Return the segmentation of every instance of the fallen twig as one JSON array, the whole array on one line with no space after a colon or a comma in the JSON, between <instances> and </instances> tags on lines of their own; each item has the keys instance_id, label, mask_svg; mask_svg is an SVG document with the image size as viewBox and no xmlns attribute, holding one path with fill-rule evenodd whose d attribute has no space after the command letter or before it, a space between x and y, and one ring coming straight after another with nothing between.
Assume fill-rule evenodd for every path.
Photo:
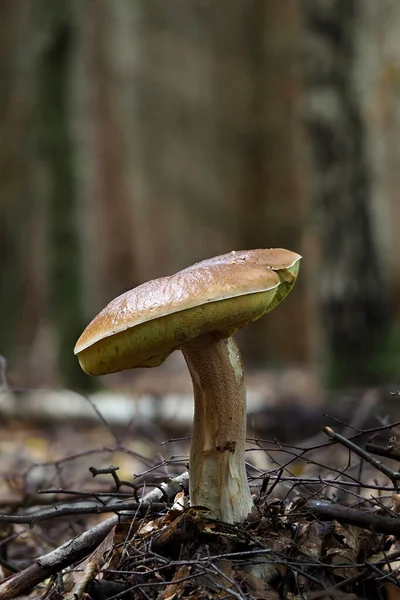
<instances>
[{"instance_id":1,"label":"fallen twig","mask_svg":"<svg viewBox=\"0 0 400 600\"><path fill-rule=\"evenodd\" d=\"M151 503L145 502L140 502L118 501L102 505L97 503L85 503L70 505L56 505L51 508L21 515L0 514L0 523L10 523L27 524L31 527L36 523L42 522L51 519L73 515L92 514L100 514L113 512L119 514L123 511L131 511L157 513L164 511L167 507L166 503L155 502Z\"/></svg>"},{"instance_id":2,"label":"fallen twig","mask_svg":"<svg viewBox=\"0 0 400 600\"><path fill-rule=\"evenodd\" d=\"M353 525L379 533L400 536L400 517L393 512L393 517L384 517L365 510L359 510L331 502L315 499L307 500L306 511L313 515L331 520L335 519L341 522Z\"/></svg>"},{"instance_id":3,"label":"fallen twig","mask_svg":"<svg viewBox=\"0 0 400 600\"><path fill-rule=\"evenodd\" d=\"M131 519L131 515L118 514L111 517L80 535L67 542L60 547L49 553L36 559L34 563L27 568L5 580L0 586L0 599L5 600L10 600L28 591L48 577L81 560L90 554L104 539L115 525L122 520ZM143 503L151 504L166 494L168 498L172 500L178 491L187 486L188 482L188 474L186 472L162 485L163 491L155 488L143 497Z\"/></svg>"},{"instance_id":4,"label":"fallen twig","mask_svg":"<svg viewBox=\"0 0 400 600\"><path fill-rule=\"evenodd\" d=\"M337 433L329 427L324 427L323 430L331 441L335 441L347 448L381 472L385 474L392 482L394 486L398 487L398 483L400 480L400 473L395 471L382 463L368 452L355 444L352 441Z\"/></svg>"}]
</instances>

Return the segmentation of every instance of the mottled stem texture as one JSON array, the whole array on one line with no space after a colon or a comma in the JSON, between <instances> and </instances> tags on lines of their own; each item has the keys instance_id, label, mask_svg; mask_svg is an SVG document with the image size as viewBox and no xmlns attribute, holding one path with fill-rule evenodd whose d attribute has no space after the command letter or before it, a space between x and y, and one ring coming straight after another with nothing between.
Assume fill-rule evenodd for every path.
<instances>
[{"instance_id":1,"label":"mottled stem texture","mask_svg":"<svg viewBox=\"0 0 400 600\"><path fill-rule=\"evenodd\" d=\"M246 392L241 354L233 338L220 339L214 334L207 334L185 344L182 349L193 382L195 409L189 468L190 494L191 505L202 505L210 508L213 516L229 523L243 522L252 509L253 504L247 479L245 464L246 418Z\"/></svg>"}]
</instances>

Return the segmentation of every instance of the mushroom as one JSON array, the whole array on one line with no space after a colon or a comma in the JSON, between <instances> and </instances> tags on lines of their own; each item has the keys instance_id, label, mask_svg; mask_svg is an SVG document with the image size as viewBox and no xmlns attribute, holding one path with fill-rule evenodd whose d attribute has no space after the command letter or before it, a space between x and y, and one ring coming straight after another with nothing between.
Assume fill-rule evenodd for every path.
<instances>
[{"instance_id":1,"label":"mushroom","mask_svg":"<svg viewBox=\"0 0 400 600\"><path fill-rule=\"evenodd\" d=\"M285 249L260 249L245 251L237 251L200 262L173 275L147 282L121 295L109 303L94 319L83 332L76 344L75 351L83 370L89 375L100 375L132 368L159 366L174 350L181 349L190 372L194 391L194 417L189 466L190 498L191 505L201 505L209 508L214 517L230 523L243 522L253 507L245 466L246 410L246 393L241 354L232 336L234 332L269 312L289 293L297 277L300 255Z\"/></svg>"}]
</instances>

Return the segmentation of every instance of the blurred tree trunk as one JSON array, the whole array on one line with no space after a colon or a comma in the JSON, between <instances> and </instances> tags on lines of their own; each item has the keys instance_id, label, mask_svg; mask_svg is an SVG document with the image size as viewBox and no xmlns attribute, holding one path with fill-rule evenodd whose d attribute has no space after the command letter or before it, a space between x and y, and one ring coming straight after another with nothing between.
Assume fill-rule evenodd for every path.
<instances>
[{"instance_id":1,"label":"blurred tree trunk","mask_svg":"<svg viewBox=\"0 0 400 600\"><path fill-rule=\"evenodd\" d=\"M100 27L99 15L105 8L109 18L103 17L109 42L104 48L103 62L109 65L108 85L114 92L108 96L114 112L114 123L108 135L108 149L114 148L115 168L108 195L117 214L124 202L123 191L130 199L130 223L136 261L135 280L130 270L125 268L126 288L135 282L170 273L195 261L236 248L279 245L302 251L302 234L299 226L304 212L304 157L299 106L301 99L301 72L298 54L301 43L301 23L297 0L272 0L267 3L251 0L209 2L178 0L137 0L133 2L96 3L96 13L89 21L91 27ZM308 317L303 272L295 297L289 298L275 314L244 334L244 346L247 356L254 362L305 361L308 357L307 325ZM113 146L118 137L117 107L124 107L125 161L119 158L119 150ZM97 153L98 173L104 178L107 171L107 155ZM128 77L132 78L129 87L115 85ZM88 148L92 160L97 151L93 145ZM116 271L104 266L110 279ZM109 123L103 114L97 125ZM126 238L123 228L120 233L121 244ZM95 104L90 114L96 114Z\"/></svg>"},{"instance_id":2,"label":"blurred tree trunk","mask_svg":"<svg viewBox=\"0 0 400 600\"><path fill-rule=\"evenodd\" d=\"M74 345L84 326L81 305L81 257L78 232L74 154L70 126L70 103L71 99L70 80L71 57L76 33L71 2L67 0L58 0L56 4L51 0L37 0L35 17L38 25L37 31L42 40L37 68L37 85L36 110L38 146L42 156L47 178L48 252L50 287L50 302L58 369L64 385L76 388L85 388L93 381L84 375L73 353Z\"/></svg>"},{"instance_id":3,"label":"blurred tree trunk","mask_svg":"<svg viewBox=\"0 0 400 600\"><path fill-rule=\"evenodd\" d=\"M357 56L356 81L360 94L360 98L366 129L366 153L369 165L372 200L371 213L375 229L383 280L390 300L394 304L396 321L392 328L393 334L392 353L384 358L391 366L391 372L399 374L400 369L400 345L398 341L400 326L400 238L399 234L400 220L400 203L399 199L400 179L400 106L399 97L400 75L400 46L398 42L400 27L400 3L392 0L383 0L379 2L372 0L365 0L359 7L357 38L358 51Z\"/></svg>"},{"instance_id":4,"label":"blurred tree trunk","mask_svg":"<svg viewBox=\"0 0 400 600\"><path fill-rule=\"evenodd\" d=\"M242 37L242 44L233 46L231 60L236 62L237 70L249 74L246 87L247 100L241 112L236 106L238 94L233 94L222 78L217 85L225 114L230 107L231 120L236 142L237 163L234 168L242 174L231 194L236 198L240 225L237 243L243 247L283 247L304 253L304 216L307 210L306 195L308 164L301 111L303 87L303 75L300 51L302 40L301 14L298 0L260 2L253 0L242 5L247 18L237 18L237 25ZM308 258L303 262L295 291L278 310L247 330L244 345L247 356L255 363L263 364L265 360L277 365L283 362L304 363L310 357L309 330L312 323L306 292ZM238 120L244 112L243 124Z\"/></svg>"},{"instance_id":5,"label":"blurred tree trunk","mask_svg":"<svg viewBox=\"0 0 400 600\"><path fill-rule=\"evenodd\" d=\"M0 101L0 266L0 351L9 361L10 383L23 381L25 385L38 384L47 373L47 366L43 364L41 353L46 341L42 335L46 314L46 275L43 244L45 221L44 205L36 189L37 164L32 137L33 89L33 79L35 59L32 19L35 4L31 1L21 2L6 0L1 5L0 34L0 66L2 85Z\"/></svg>"},{"instance_id":6,"label":"blurred tree trunk","mask_svg":"<svg viewBox=\"0 0 400 600\"><path fill-rule=\"evenodd\" d=\"M129 69L135 61L135 41L128 33L124 18L129 19L137 8L137 0L133 2L101 0L86 0L76 4L79 27L79 36L74 63L75 93L74 98L81 157L80 176L80 198L82 205L79 215L82 222L80 228L87 257L83 255L85 304L89 315L93 315L114 297L140 283L137 273L137 265L145 249L136 247L136 197L129 177L135 166L129 160L129 144L138 135L130 123L129 114L132 110L127 103L132 75ZM142 228L141 235L148 239L150 233ZM129 64L127 72L121 72L125 61Z\"/></svg>"},{"instance_id":7,"label":"blurred tree trunk","mask_svg":"<svg viewBox=\"0 0 400 600\"><path fill-rule=\"evenodd\" d=\"M309 74L308 107L309 129L314 150L315 182L315 205L321 252L318 287L325 337L329 384L337 386L362 383L376 383L386 379L391 366L389 333L393 318L392 308L377 246L371 211L371 169L366 152L366 124L363 118L360 91L357 85L357 39L364 2L357 0L303 0L309 47L308 70Z\"/></svg>"},{"instance_id":8,"label":"blurred tree trunk","mask_svg":"<svg viewBox=\"0 0 400 600\"><path fill-rule=\"evenodd\" d=\"M22 149L27 137L27 126L31 104L28 85L21 78L22 64L20 48L22 38L27 35L30 9L29 3L19 7L10 0L4 4L0 24L0 59L3 92L1 96L0 129L0 159L1 163L0 182L2 200L0 206L0 253L2 260L2 267L0 271L1 312L8 317L0 319L0 337L1 341L0 352L8 357L15 339L15 332L17 325L17 317L21 308L21 296L20 291L23 285L23 254L22 241L27 239L27 231L23 231L25 223L21 218L26 208L23 201L24 193L29 185L29 168L26 160L21 160Z\"/></svg>"}]
</instances>

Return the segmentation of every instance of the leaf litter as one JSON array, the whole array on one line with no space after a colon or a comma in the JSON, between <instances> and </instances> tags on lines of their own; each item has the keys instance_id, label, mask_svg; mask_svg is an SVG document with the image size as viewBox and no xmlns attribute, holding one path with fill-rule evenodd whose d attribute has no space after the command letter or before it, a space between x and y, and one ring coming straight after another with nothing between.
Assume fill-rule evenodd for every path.
<instances>
[{"instance_id":1,"label":"leaf litter","mask_svg":"<svg viewBox=\"0 0 400 600\"><path fill-rule=\"evenodd\" d=\"M350 449L337 438L328 442L322 449L312 448L308 451L288 447L288 465L263 471L249 471L255 498L255 509L246 522L239 525L226 524L213 519L206 507L189 506L184 461L161 460L159 464L150 465L144 461L145 470L134 479L131 488L119 479L117 467L93 470L99 475L90 479L76 476L76 468L66 472L57 468L61 461L52 464L52 472L41 473L40 485L55 487L47 496L36 496L29 479L20 474L3 482L3 513L0 517L0 562L3 580L0 584L0 598L22 598L50 600L149 600L270 599L311 600L335 598L399 599L400 547L399 499L396 489L397 458L396 423L376 431L362 431L353 436ZM68 541L106 521L94 511L83 512L89 500L98 507L106 504L115 519L107 534L76 560L70 560ZM383 471L364 456L366 443L357 445L362 435L378 443L378 432L384 452L394 452L385 458ZM42 559L62 544L62 560L55 559L48 571L31 586L27 574L32 565L51 564ZM277 442L258 442L258 448L270 453L283 447ZM289 464L296 450L296 461L304 458L304 467L292 475ZM50 464L43 445L32 442L33 447ZM330 451L328 464L321 462L327 447ZM47 509L49 518L36 519ZM79 506L82 510L69 514L70 508ZM131 456L119 445L119 453ZM69 487L73 473L74 488ZM49 501L40 505L39 498ZM124 503L121 510L115 502ZM95 463L96 454L89 459Z\"/></svg>"}]
</instances>

